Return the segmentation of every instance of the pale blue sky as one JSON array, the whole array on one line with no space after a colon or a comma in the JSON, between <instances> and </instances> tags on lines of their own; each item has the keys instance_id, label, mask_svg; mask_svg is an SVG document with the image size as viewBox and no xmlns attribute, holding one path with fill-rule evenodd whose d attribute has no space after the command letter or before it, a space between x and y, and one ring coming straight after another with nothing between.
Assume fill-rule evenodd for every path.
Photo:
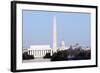
<instances>
[{"instance_id":1,"label":"pale blue sky","mask_svg":"<svg viewBox=\"0 0 100 73\"><path fill-rule=\"evenodd\" d=\"M60 43L62 40L65 41L66 46L73 45L76 43L78 43L83 46L90 46L91 38L90 39L91 35L90 37L91 31L91 24L90 22L91 14L85 13L65 12L58 12L42 11L35 11L23 10L23 38L22 36L23 40L23 48L27 48L31 46L29 45L37 45L41 44L42 45L46 44L50 44L51 48L52 47L53 27L53 16L56 16L57 28L57 44L59 48Z\"/></svg>"}]
</instances>

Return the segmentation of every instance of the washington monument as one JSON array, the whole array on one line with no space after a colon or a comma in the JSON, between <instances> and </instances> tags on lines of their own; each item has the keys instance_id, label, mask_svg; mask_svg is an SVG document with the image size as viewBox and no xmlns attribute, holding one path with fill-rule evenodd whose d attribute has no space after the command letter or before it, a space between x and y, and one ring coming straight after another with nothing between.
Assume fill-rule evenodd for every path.
<instances>
[{"instance_id":1,"label":"washington monument","mask_svg":"<svg viewBox=\"0 0 100 73\"><path fill-rule=\"evenodd\" d=\"M54 16L53 19L53 53L56 52L57 52L57 37L56 34L57 36L56 27L56 16Z\"/></svg>"}]
</instances>

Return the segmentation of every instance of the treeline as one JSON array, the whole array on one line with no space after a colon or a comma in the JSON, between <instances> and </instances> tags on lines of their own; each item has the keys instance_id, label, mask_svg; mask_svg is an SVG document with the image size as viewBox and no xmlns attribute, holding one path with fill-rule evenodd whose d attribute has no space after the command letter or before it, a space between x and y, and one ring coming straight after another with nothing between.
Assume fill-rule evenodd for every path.
<instances>
[{"instance_id":1,"label":"treeline","mask_svg":"<svg viewBox=\"0 0 100 73\"><path fill-rule=\"evenodd\" d=\"M71 60L84 60L92 58L91 57L91 50L87 50L77 49L66 49L68 50L64 50L58 51L51 56L50 53L48 53L43 57L46 58L50 58L52 62L53 61L58 61Z\"/></svg>"}]
</instances>

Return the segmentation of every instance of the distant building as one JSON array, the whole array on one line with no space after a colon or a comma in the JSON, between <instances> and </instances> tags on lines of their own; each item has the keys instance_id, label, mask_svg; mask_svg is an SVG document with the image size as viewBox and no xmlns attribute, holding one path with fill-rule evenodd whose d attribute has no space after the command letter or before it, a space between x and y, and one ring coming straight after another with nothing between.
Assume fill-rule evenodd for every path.
<instances>
[{"instance_id":1,"label":"distant building","mask_svg":"<svg viewBox=\"0 0 100 73\"><path fill-rule=\"evenodd\" d=\"M91 50L91 48L87 48L89 47L85 48L81 48L86 51Z\"/></svg>"},{"instance_id":2,"label":"distant building","mask_svg":"<svg viewBox=\"0 0 100 73\"><path fill-rule=\"evenodd\" d=\"M61 41L59 50L65 50L65 42L63 41Z\"/></svg>"}]
</instances>

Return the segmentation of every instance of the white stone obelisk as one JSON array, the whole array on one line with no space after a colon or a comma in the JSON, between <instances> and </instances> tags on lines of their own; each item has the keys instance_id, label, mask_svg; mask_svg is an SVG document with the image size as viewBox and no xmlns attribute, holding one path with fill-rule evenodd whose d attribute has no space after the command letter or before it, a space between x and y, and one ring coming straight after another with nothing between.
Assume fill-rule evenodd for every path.
<instances>
[{"instance_id":1,"label":"white stone obelisk","mask_svg":"<svg viewBox=\"0 0 100 73\"><path fill-rule=\"evenodd\" d=\"M54 16L53 21L53 53L56 52L57 52L57 37L56 34L57 36L56 25L56 16Z\"/></svg>"}]
</instances>

